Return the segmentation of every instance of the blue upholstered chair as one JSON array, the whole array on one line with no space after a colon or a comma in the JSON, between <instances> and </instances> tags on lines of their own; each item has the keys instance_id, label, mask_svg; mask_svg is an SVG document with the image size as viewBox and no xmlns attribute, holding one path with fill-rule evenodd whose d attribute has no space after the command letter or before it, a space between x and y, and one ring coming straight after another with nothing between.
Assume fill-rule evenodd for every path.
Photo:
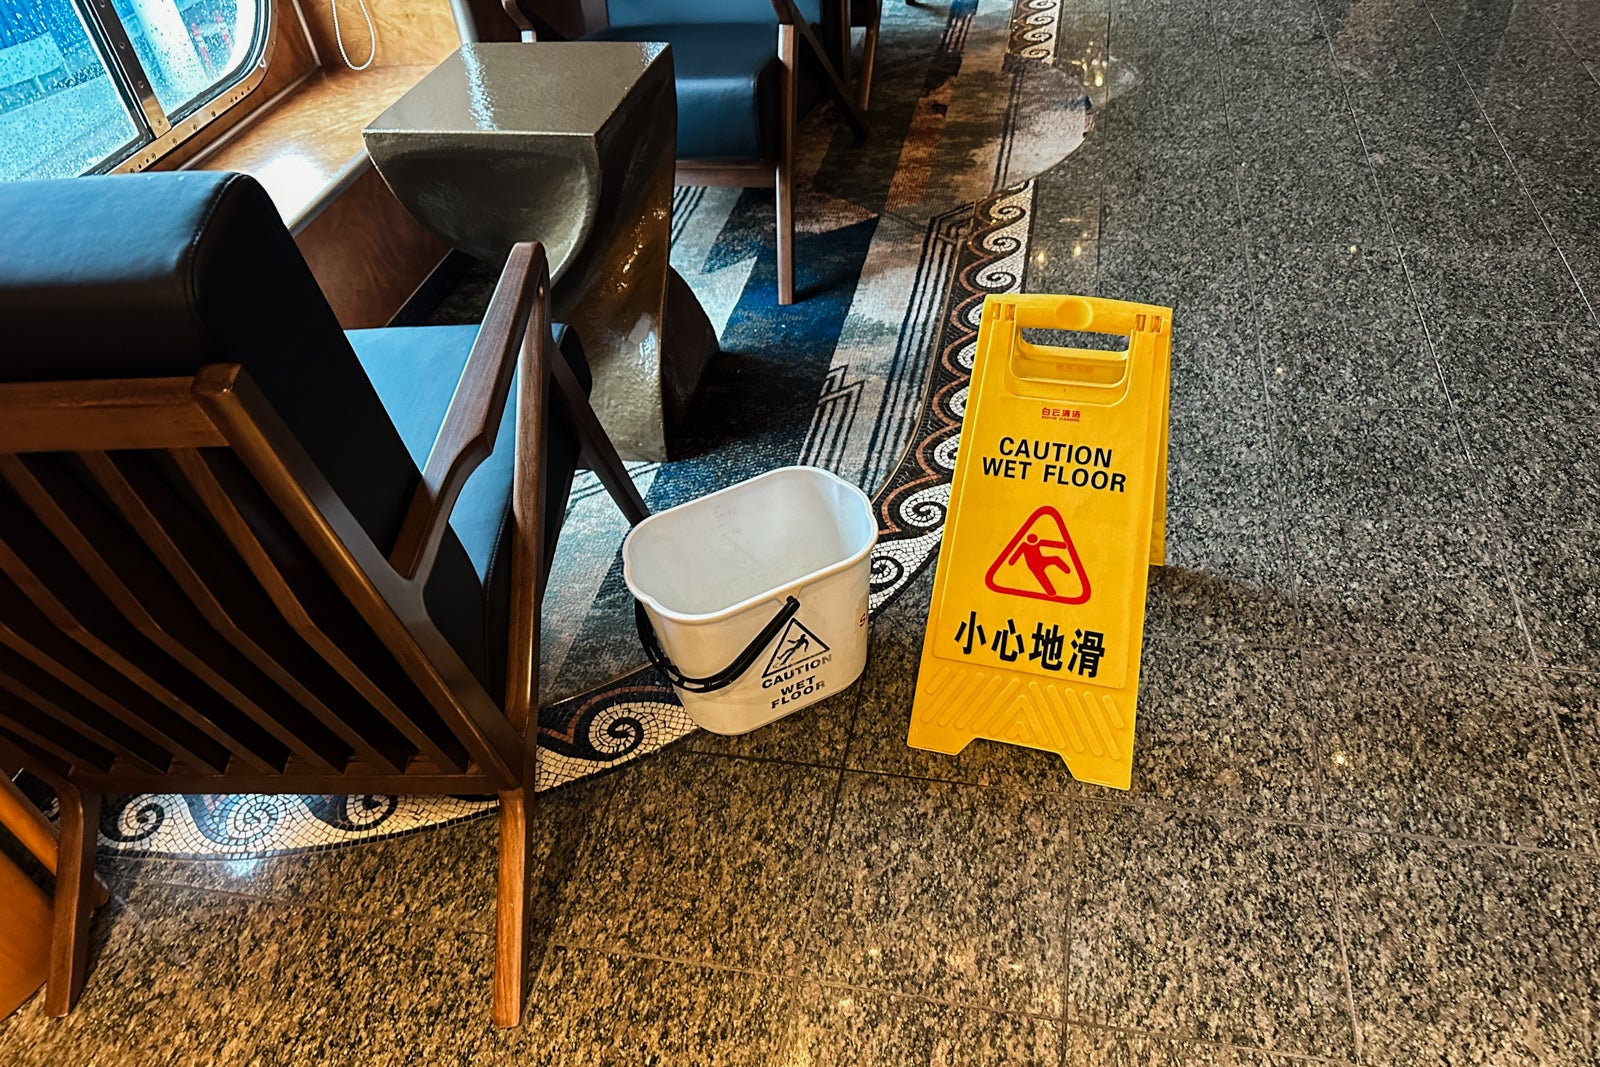
<instances>
[{"instance_id":1,"label":"blue upholstered chair","mask_svg":"<svg viewBox=\"0 0 1600 1067\"><path fill-rule=\"evenodd\" d=\"M7 335L0 359L0 765L23 765L61 794L62 837L47 1010L64 1015L84 982L99 797L110 792L498 793L502 804L495 1021L517 1023L527 983L532 874L530 811L536 754L539 603L575 466L584 455L633 522L645 509L586 401L588 373L576 336L549 323L549 281L542 248L516 245L481 326L342 331L272 203L256 181L242 175L184 172L0 184L0 319Z\"/></svg>"},{"instance_id":2,"label":"blue upholstered chair","mask_svg":"<svg viewBox=\"0 0 1600 1067\"><path fill-rule=\"evenodd\" d=\"M831 95L860 138L866 135L865 121L836 65L839 33L849 33L849 0L604 0L607 25L590 30L583 40L664 41L672 46L678 107L678 185L773 186L776 193L776 241L779 302L788 305L794 301L793 250L794 129L798 121ZM506 11L527 31L549 30L537 14L539 0L505 0Z\"/></svg>"}]
</instances>

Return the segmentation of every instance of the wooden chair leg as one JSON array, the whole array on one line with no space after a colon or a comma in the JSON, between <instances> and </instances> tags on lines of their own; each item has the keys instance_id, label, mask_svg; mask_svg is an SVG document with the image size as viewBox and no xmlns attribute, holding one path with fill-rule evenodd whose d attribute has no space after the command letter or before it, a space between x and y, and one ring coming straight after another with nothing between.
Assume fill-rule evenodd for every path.
<instances>
[{"instance_id":1,"label":"wooden chair leg","mask_svg":"<svg viewBox=\"0 0 1600 1067\"><path fill-rule=\"evenodd\" d=\"M781 141L775 181L778 300L779 305L791 305L794 301L794 257L793 178L795 129L797 122L797 84L798 70L795 31L791 25L779 25L779 56L783 69L780 92L779 132Z\"/></svg>"},{"instance_id":2,"label":"wooden chair leg","mask_svg":"<svg viewBox=\"0 0 1600 1067\"><path fill-rule=\"evenodd\" d=\"M869 109L871 88L875 62L875 54L880 31L881 10L875 16L872 22L867 26L864 41L863 54L858 83L858 97L857 106L863 113Z\"/></svg>"},{"instance_id":3,"label":"wooden chair leg","mask_svg":"<svg viewBox=\"0 0 1600 1067\"><path fill-rule=\"evenodd\" d=\"M498 884L493 1006L493 1025L503 1028L519 1027L533 976L532 930L533 868L532 810L534 793L530 776L522 789L500 792Z\"/></svg>"},{"instance_id":4,"label":"wooden chair leg","mask_svg":"<svg viewBox=\"0 0 1600 1067\"><path fill-rule=\"evenodd\" d=\"M65 1016L76 1003L86 980L93 908L97 893L94 865L101 800L100 795L65 787L59 790L61 811L50 965L45 1001L46 1014L56 1017Z\"/></svg>"}]
</instances>

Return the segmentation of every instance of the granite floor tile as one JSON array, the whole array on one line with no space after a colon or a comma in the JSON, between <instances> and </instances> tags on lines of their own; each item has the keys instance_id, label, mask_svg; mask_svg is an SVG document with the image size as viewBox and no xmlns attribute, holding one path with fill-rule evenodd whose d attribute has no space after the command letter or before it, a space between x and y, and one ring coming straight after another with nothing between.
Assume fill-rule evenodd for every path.
<instances>
[{"instance_id":1,"label":"granite floor tile","mask_svg":"<svg viewBox=\"0 0 1600 1067\"><path fill-rule=\"evenodd\" d=\"M1531 417L1558 415L1586 421L1600 416L1600 380L1592 371L1600 361L1600 329L1576 324L1503 326L1484 322L1446 325L1434 340L1439 362L1452 399L1465 410L1472 421L1485 415Z\"/></svg>"},{"instance_id":2,"label":"granite floor tile","mask_svg":"<svg viewBox=\"0 0 1600 1067\"><path fill-rule=\"evenodd\" d=\"M1343 904L1355 1001L1361 1024L1367 1062L1380 1066L1428 1063L1451 1065L1494 1064L1558 1067L1594 1063L1596 1007L1600 1002L1600 952L1591 933L1600 923L1600 872L1593 858L1342 833L1333 840L1333 865Z\"/></svg>"},{"instance_id":3,"label":"granite floor tile","mask_svg":"<svg viewBox=\"0 0 1600 1067\"><path fill-rule=\"evenodd\" d=\"M1600 414L1579 420L1561 416L1526 416L1497 412L1487 415L1467 410L1460 421L1472 462L1482 470L1485 495L1489 505L1509 523L1573 527L1593 527L1600 515Z\"/></svg>"},{"instance_id":4,"label":"granite floor tile","mask_svg":"<svg viewBox=\"0 0 1600 1067\"><path fill-rule=\"evenodd\" d=\"M1590 225L1582 227L1564 226L1555 228L1556 239L1562 248L1572 272L1577 279L1592 310L1600 307L1600 214L1591 214L1586 217Z\"/></svg>"},{"instance_id":5,"label":"granite floor tile","mask_svg":"<svg viewBox=\"0 0 1600 1067\"><path fill-rule=\"evenodd\" d=\"M167 882L267 898L286 903L373 917L396 918L488 932L494 930L498 843L498 819L492 814L383 841L287 855L236 860L189 860L104 856L101 868L132 879ZM538 795L534 817L538 843L535 857L544 893L556 892L571 866L574 853L586 830L602 817L611 796L615 776L604 776Z\"/></svg>"},{"instance_id":6,"label":"granite floor tile","mask_svg":"<svg viewBox=\"0 0 1600 1067\"><path fill-rule=\"evenodd\" d=\"M1333 895L1323 873L1326 843L1318 832L1254 821L1125 805L1082 804L1075 828L1075 869L1068 1018L1075 1021L1331 1058L1354 1058L1355 1046L1333 909Z\"/></svg>"},{"instance_id":7,"label":"granite floor tile","mask_svg":"<svg viewBox=\"0 0 1600 1067\"><path fill-rule=\"evenodd\" d=\"M776 1063L792 998L788 982L767 975L690 966L556 946L539 974L530 997L530 1015L521 1029L493 1035L505 1063L525 1067L609 1067L622 1064L657 1064L667 1067L751 1067Z\"/></svg>"},{"instance_id":8,"label":"granite floor tile","mask_svg":"<svg viewBox=\"0 0 1600 1067\"><path fill-rule=\"evenodd\" d=\"M1297 678L1287 656L1279 651L1217 643L1170 644L1147 641L1143 651L1131 790L1125 792L1084 784L1075 791L1093 799L1138 802L1148 800L1190 808L1296 820L1320 820L1313 738L1306 710L1296 698Z\"/></svg>"},{"instance_id":9,"label":"granite floor tile","mask_svg":"<svg viewBox=\"0 0 1600 1067\"><path fill-rule=\"evenodd\" d=\"M1278 486L1273 455L1270 424L1265 410L1256 413L1219 410L1182 411L1174 409L1170 416L1168 461L1169 507L1261 510L1277 505Z\"/></svg>"},{"instance_id":10,"label":"granite floor tile","mask_svg":"<svg viewBox=\"0 0 1600 1067\"><path fill-rule=\"evenodd\" d=\"M1508 150L1519 179L1527 189L1530 200L1556 238L1557 246L1567 251L1572 242L1593 241L1600 228L1600 219L1596 219L1596 209L1600 202L1600 181L1585 160L1593 155L1593 147L1582 153L1540 151L1542 144L1518 144ZM1580 274L1580 281L1585 281L1588 290L1587 280Z\"/></svg>"},{"instance_id":11,"label":"granite floor tile","mask_svg":"<svg viewBox=\"0 0 1600 1067\"><path fill-rule=\"evenodd\" d=\"M1448 410L1420 411L1297 398L1275 411L1274 440L1283 457L1282 477L1285 507L1290 514L1364 516L1395 515L1433 519L1480 520L1487 513L1477 471L1464 451L1453 415Z\"/></svg>"},{"instance_id":12,"label":"granite floor tile","mask_svg":"<svg viewBox=\"0 0 1600 1067\"><path fill-rule=\"evenodd\" d=\"M1231 241L1172 237L1149 237L1118 242L1102 241L1099 248L1098 295L1168 306L1174 308L1174 346L1183 346L1185 335L1224 332L1235 334L1248 320L1250 279L1243 260L1243 231Z\"/></svg>"},{"instance_id":13,"label":"granite floor tile","mask_svg":"<svg viewBox=\"0 0 1600 1067\"><path fill-rule=\"evenodd\" d=\"M1330 518L1291 524L1287 532L1288 563L1296 578L1296 591L1301 610L1298 640L1309 646L1364 648L1470 658L1490 663L1517 664L1528 662L1529 652L1516 605L1501 568L1504 544L1498 535L1483 526L1438 524L1399 518Z\"/></svg>"},{"instance_id":14,"label":"granite floor tile","mask_svg":"<svg viewBox=\"0 0 1600 1067\"><path fill-rule=\"evenodd\" d=\"M1202 5L1184 4L1156 7L1143 3L1137 4L1118 2L1111 5L1110 18L1110 38L1114 43L1114 52L1121 42L1138 43L1152 49L1170 47L1170 42L1177 40L1192 42L1197 52L1207 56L1214 54L1216 48L1215 27L1208 10Z\"/></svg>"},{"instance_id":15,"label":"granite floor tile","mask_svg":"<svg viewBox=\"0 0 1600 1067\"><path fill-rule=\"evenodd\" d=\"M1100 237L1107 241L1204 235L1224 241L1237 233L1240 221L1237 187L1226 151L1216 144L1204 142L1175 154L1171 149L1155 153L1138 141L1119 141L1107 147L1103 188L1103 210Z\"/></svg>"},{"instance_id":16,"label":"granite floor tile","mask_svg":"<svg viewBox=\"0 0 1600 1067\"><path fill-rule=\"evenodd\" d=\"M41 993L0 1023L0 1062L20 1064L195 1067L238 1060L232 1053L252 1045L247 1034L277 1013L273 982L279 910L258 901L180 887L117 882L113 901L95 917L89 977L80 1002L64 1020L45 1017Z\"/></svg>"},{"instance_id":17,"label":"granite floor tile","mask_svg":"<svg viewBox=\"0 0 1600 1067\"><path fill-rule=\"evenodd\" d=\"M1363 321L1311 308L1295 319L1282 317L1261 323L1261 349L1269 398L1276 409L1343 404L1362 409L1377 407L1446 411L1449 401L1428 336L1414 315L1399 319Z\"/></svg>"},{"instance_id":18,"label":"granite floor tile","mask_svg":"<svg viewBox=\"0 0 1600 1067\"><path fill-rule=\"evenodd\" d=\"M1145 645L1224 641L1266 646L1288 642L1287 626L1297 613L1291 598L1292 581L1286 569L1283 533L1274 513L1173 508L1166 515L1166 565L1151 570L1146 604Z\"/></svg>"},{"instance_id":19,"label":"granite floor tile","mask_svg":"<svg viewBox=\"0 0 1600 1067\"><path fill-rule=\"evenodd\" d=\"M1109 146L1130 143L1144 146L1153 153L1201 145L1227 136L1227 122L1223 84L1209 16L1203 11L1182 21L1186 29L1167 34L1145 32L1149 22L1121 13L1115 5L1111 14L1110 45L1105 67L1107 84L1116 90L1103 112L1107 120L1104 135ZM1171 40L1174 35L1186 38L1183 48L1174 53Z\"/></svg>"},{"instance_id":20,"label":"granite floor tile","mask_svg":"<svg viewBox=\"0 0 1600 1067\"><path fill-rule=\"evenodd\" d=\"M1326 46L1315 0L1291 0L1280 5L1263 6L1250 0L1221 0L1212 7L1214 23L1224 47L1239 42L1265 42L1273 44Z\"/></svg>"},{"instance_id":21,"label":"granite floor tile","mask_svg":"<svg viewBox=\"0 0 1600 1067\"><path fill-rule=\"evenodd\" d=\"M1386 240L1370 244L1325 242L1303 246L1252 245L1248 268L1258 295L1257 311L1263 324L1275 326L1302 321L1309 316L1325 317L1344 322L1356 329L1369 324L1408 324L1417 318L1400 258Z\"/></svg>"},{"instance_id":22,"label":"granite floor tile","mask_svg":"<svg viewBox=\"0 0 1600 1067\"><path fill-rule=\"evenodd\" d=\"M1058 253L1065 248L1096 240L1099 235L1102 198L1101 191L1106 146L1097 129L1091 130L1082 146L1036 179L1033 218L1041 233L1048 234L1048 241L1038 242ZM1050 291L1054 290L1030 289L1027 291Z\"/></svg>"},{"instance_id":23,"label":"granite floor tile","mask_svg":"<svg viewBox=\"0 0 1600 1067\"><path fill-rule=\"evenodd\" d=\"M1188 418L1225 412L1248 417L1258 416L1264 411L1266 397L1260 361L1246 324L1240 322L1231 330L1220 325L1213 331L1184 332L1174 337L1170 371L1169 396L1172 409Z\"/></svg>"},{"instance_id":24,"label":"granite floor tile","mask_svg":"<svg viewBox=\"0 0 1600 1067\"><path fill-rule=\"evenodd\" d=\"M1060 1027L1056 1020L955 1006L844 987L807 983L797 997L796 1022L781 1056L774 1062L822 1067L939 1067L958 1064L976 1067L1043 1067L1060 1062Z\"/></svg>"},{"instance_id":25,"label":"granite floor tile","mask_svg":"<svg viewBox=\"0 0 1600 1067\"><path fill-rule=\"evenodd\" d=\"M1485 123L1464 131L1456 130L1436 140L1413 137L1374 149L1370 158L1397 236L1404 242L1481 242L1487 239L1509 243L1534 239L1541 228L1539 218L1506 154Z\"/></svg>"},{"instance_id":26,"label":"granite floor tile","mask_svg":"<svg viewBox=\"0 0 1600 1067\"><path fill-rule=\"evenodd\" d=\"M1329 822L1358 828L1548 848L1591 850L1587 817L1568 771L1556 725L1536 674L1531 669L1493 668L1445 659L1434 660L1366 652L1321 652L1302 659L1302 708L1315 723L1319 738L1321 778Z\"/></svg>"},{"instance_id":27,"label":"granite floor tile","mask_svg":"<svg viewBox=\"0 0 1600 1067\"><path fill-rule=\"evenodd\" d=\"M1248 0L1224 0L1214 7L1221 36L1219 47L1225 60L1224 73L1231 119L1248 127L1260 119L1292 110L1343 118L1347 123L1350 115L1332 53L1320 30L1320 16L1315 3L1263 7ZM1287 15L1289 22L1307 16L1319 25L1313 39L1302 41L1283 39L1247 40L1230 31L1229 23L1265 21Z\"/></svg>"},{"instance_id":28,"label":"granite floor tile","mask_svg":"<svg viewBox=\"0 0 1600 1067\"><path fill-rule=\"evenodd\" d=\"M804 934L807 905L816 884L817 854L835 796L839 772L812 767L672 751L643 761L618 774L617 791L605 815L593 827L561 888L556 940L586 947L781 971L789 966Z\"/></svg>"},{"instance_id":29,"label":"granite floor tile","mask_svg":"<svg viewBox=\"0 0 1600 1067\"><path fill-rule=\"evenodd\" d=\"M1069 1067L1297 1067L1308 1062L1298 1057L1278 1055L1231 1045L1211 1044L1085 1025L1074 1021L1066 1029L1064 1063Z\"/></svg>"},{"instance_id":30,"label":"granite floor tile","mask_svg":"<svg viewBox=\"0 0 1600 1067\"><path fill-rule=\"evenodd\" d=\"M1596 18L1592 7L1584 0L1546 0L1540 6L1540 10L1556 29L1573 53L1593 65L1600 60L1600 19Z\"/></svg>"},{"instance_id":31,"label":"granite floor tile","mask_svg":"<svg viewBox=\"0 0 1600 1067\"><path fill-rule=\"evenodd\" d=\"M1567 265L1544 233L1535 231L1519 242L1490 244L1468 241L1407 244L1401 249L1428 323L1440 326L1460 321L1582 323L1593 321Z\"/></svg>"},{"instance_id":32,"label":"granite floor tile","mask_svg":"<svg viewBox=\"0 0 1600 1067\"><path fill-rule=\"evenodd\" d=\"M259 1067L318 1065L411 1064L456 1062L491 1065L498 1062L492 1018L494 941L492 935L301 909L280 909L275 918L276 958L272 1015L241 1042L237 1057L224 1060Z\"/></svg>"},{"instance_id":33,"label":"granite floor tile","mask_svg":"<svg viewBox=\"0 0 1600 1067\"><path fill-rule=\"evenodd\" d=\"M806 973L821 980L1005 1011L1059 1015L1066 969L1065 914L1070 879L1069 806L1064 797L925 780L849 773L846 777L819 887Z\"/></svg>"},{"instance_id":34,"label":"granite floor tile","mask_svg":"<svg viewBox=\"0 0 1600 1067\"><path fill-rule=\"evenodd\" d=\"M1097 292L1098 244L1094 239L1069 242L1040 242L1038 247L1031 249L1024 266L1024 291L1063 294L1093 294ZM1094 225L1098 229L1098 212Z\"/></svg>"},{"instance_id":35,"label":"granite floor tile","mask_svg":"<svg viewBox=\"0 0 1600 1067\"><path fill-rule=\"evenodd\" d=\"M1521 608L1538 662L1547 668L1600 672L1600 559L1595 558L1593 531L1514 525L1508 528L1506 549Z\"/></svg>"},{"instance_id":36,"label":"granite floor tile","mask_svg":"<svg viewBox=\"0 0 1600 1067\"><path fill-rule=\"evenodd\" d=\"M1378 245L1388 240L1389 230L1379 194L1370 177L1358 142L1340 151L1324 150L1319 158L1298 166L1294 155L1305 152L1302 144L1286 143L1275 157L1269 157L1257 146L1239 165L1240 198L1245 230L1253 247L1272 247L1326 240L1345 247ZM1284 129L1280 135L1288 142L1302 131Z\"/></svg>"}]
</instances>

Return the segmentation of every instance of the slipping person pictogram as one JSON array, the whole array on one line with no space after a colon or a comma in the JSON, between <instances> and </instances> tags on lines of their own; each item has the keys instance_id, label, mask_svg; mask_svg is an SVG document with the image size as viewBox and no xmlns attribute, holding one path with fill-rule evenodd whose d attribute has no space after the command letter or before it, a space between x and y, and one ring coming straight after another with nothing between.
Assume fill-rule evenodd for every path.
<instances>
[{"instance_id":1,"label":"slipping person pictogram","mask_svg":"<svg viewBox=\"0 0 1600 1067\"><path fill-rule=\"evenodd\" d=\"M1088 600L1091 592L1090 581L1060 513L1053 506L1043 506L1034 511L1013 536L988 570L985 579L988 588L999 593L1045 600L1065 604L1079 604Z\"/></svg>"},{"instance_id":2,"label":"slipping person pictogram","mask_svg":"<svg viewBox=\"0 0 1600 1067\"><path fill-rule=\"evenodd\" d=\"M1070 577L1073 568L1062 557L1045 553L1047 548L1068 548L1068 543L1064 541L1044 541L1035 533L1030 532L1012 554L1009 563L1013 564L1023 560L1047 596L1056 597L1056 589L1049 579L1049 571L1051 567L1059 568L1063 573L1063 577Z\"/></svg>"},{"instance_id":3,"label":"slipping person pictogram","mask_svg":"<svg viewBox=\"0 0 1600 1067\"><path fill-rule=\"evenodd\" d=\"M830 647L796 617L791 619L778 640L763 672L763 677L769 677L793 670L804 670L805 666L830 652Z\"/></svg>"},{"instance_id":4,"label":"slipping person pictogram","mask_svg":"<svg viewBox=\"0 0 1600 1067\"><path fill-rule=\"evenodd\" d=\"M774 665L781 668L787 666L798 657L803 658L802 654L810 648L810 635L803 630L796 638L785 646L774 661Z\"/></svg>"}]
</instances>

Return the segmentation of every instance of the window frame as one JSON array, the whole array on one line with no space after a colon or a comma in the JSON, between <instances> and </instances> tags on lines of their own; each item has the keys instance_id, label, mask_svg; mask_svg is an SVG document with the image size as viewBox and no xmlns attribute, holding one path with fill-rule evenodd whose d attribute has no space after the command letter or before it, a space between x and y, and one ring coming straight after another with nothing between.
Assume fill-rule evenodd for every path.
<instances>
[{"instance_id":1,"label":"window frame","mask_svg":"<svg viewBox=\"0 0 1600 1067\"><path fill-rule=\"evenodd\" d=\"M133 141L81 173L92 174L136 172L145 169L244 99L261 84L278 30L273 0L258 0L258 13L250 52L234 74L170 114L161 104L127 31L111 0L67 0L76 10L88 38L113 82L125 111L139 131Z\"/></svg>"}]
</instances>

